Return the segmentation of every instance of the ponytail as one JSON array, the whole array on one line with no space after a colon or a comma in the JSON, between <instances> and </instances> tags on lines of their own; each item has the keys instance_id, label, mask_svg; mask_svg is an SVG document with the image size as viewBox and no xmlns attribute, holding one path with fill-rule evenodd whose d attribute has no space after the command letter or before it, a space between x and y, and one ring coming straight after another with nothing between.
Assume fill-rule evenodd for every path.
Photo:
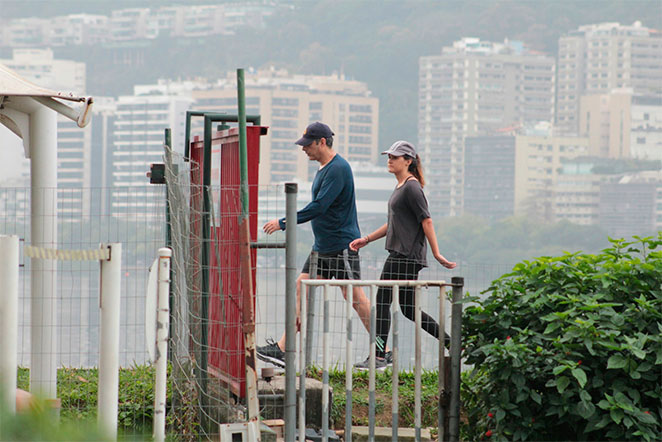
<instances>
[{"instance_id":1,"label":"ponytail","mask_svg":"<svg viewBox=\"0 0 662 442\"><path fill-rule=\"evenodd\" d=\"M424 179L422 163L419 155L417 153L416 158L407 157L413 160L409 165L408 171L413 174L420 183L421 187L425 187L425 179Z\"/></svg>"}]
</instances>

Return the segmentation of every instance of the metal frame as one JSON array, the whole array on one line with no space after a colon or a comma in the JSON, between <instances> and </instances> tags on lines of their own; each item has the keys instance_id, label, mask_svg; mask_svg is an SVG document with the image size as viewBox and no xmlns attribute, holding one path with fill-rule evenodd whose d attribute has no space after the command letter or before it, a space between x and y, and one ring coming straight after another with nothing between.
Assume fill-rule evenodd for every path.
<instances>
[{"instance_id":1,"label":"metal frame","mask_svg":"<svg viewBox=\"0 0 662 442\"><path fill-rule=\"evenodd\" d=\"M346 385L345 436L351 438L352 422L352 309L352 286L369 286L371 306L370 316L369 397L369 440L374 442L375 432L375 413L376 399L375 395L376 313L375 297L378 287L390 286L394 288L393 301L391 305L393 345L392 385L397 386L399 382L398 360L399 332L399 288L404 287L415 287L415 432L417 441L421 441L421 316L420 293L422 287L439 287L440 309L439 325L440 329L439 346L440 361L439 374L439 386L440 398L446 391L445 378L444 346L446 287L453 287L451 331L451 401L449 413L450 423L449 440L459 440L459 412L461 329L462 299L463 278L454 277L451 284L441 281L413 280L329 280L313 279L303 280L301 292L305 293L307 287L323 286L323 343L322 380L323 384L322 399L322 441L328 442L329 404L328 400L329 390L329 287L346 287L348 294L346 298L346 329L347 335L346 358ZM392 388L392 441L398 441L398 388ZM305 335L307 325L305 296L301 296L301 334ZM303 439L305 435L305 413L299 413L299 439ZM299 355L300 365L306 360L306 350L305 339L302 335ZM444 413L439 412L439 422L440 440L448 440L444 435ZM305 381L299 387L299 406L305 405ZM302 381L306 370L302 370Z\"/></svg>"}]
</instances>

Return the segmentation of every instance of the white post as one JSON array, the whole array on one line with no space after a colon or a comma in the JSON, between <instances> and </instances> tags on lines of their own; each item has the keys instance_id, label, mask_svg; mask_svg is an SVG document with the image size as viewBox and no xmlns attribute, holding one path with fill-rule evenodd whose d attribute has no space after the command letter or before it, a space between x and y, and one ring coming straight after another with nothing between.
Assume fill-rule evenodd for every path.
<instances>
[{"instance_id":1,"label":"white post","mask_svg":"<svg viewBox=\"0 0 662 442\"><path fill-rule=\"evenodd\" d=\"M101 430L114 440L117 438L118 393L119 383L119 342L120 320L121 272L122 245L118 243L100 246L110 248L110 260L101 260L101 280L100 303L101 314L100 323L100 355L98 401L98 423Z\"/></svg>"},{"instance_id":2,"label":"white post","mask_svg":"<svg viewBox=\"0 0 662 442\"><path fill-rule=\"evenodd\" d=\"M170 261L172 254L171 248L159 248L157 307L157 332L155 390L154 413L154 426L153 437L156 442L161 442L165 440L165 427L167 382L167 360L169 321L169 313Z\"/></svg>"},{"instance_id":3,"label":"white post","mask_svg":"<svg viewBox=\"0 0 662 442\"><path fill-rule=\"evenodd\" d=\"M15 412L17 372L17 344L18 312L17 308L18 300L19 254L19 242L17 236L0 235L0 356L0 392L2 396L0 403L0 409L4 408L13 414Z\"/></svg>"},{"instance_id":4,"label":"white post","mask_svg":"<svg viewBox=\"0 0 662 442\"><path fill-rule=\"evenodd\" d=\"M31 244L38 247L57 248L57 128L56 112L40 105L37 110L30 114L30 144L29 149L31 173ZM57 294L56 290L57 270L57 261L36 259L31 261L31 326L30 330L31 354L30 391L49 399L56 399L57 351Z\"/></svg>"}]
</instances>

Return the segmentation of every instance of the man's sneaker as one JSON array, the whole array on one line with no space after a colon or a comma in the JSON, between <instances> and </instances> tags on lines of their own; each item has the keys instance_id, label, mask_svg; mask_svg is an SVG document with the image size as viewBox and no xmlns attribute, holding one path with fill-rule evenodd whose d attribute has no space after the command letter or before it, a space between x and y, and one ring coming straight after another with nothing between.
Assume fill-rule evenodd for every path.
<instances>
[{"instance_id":1,"label":"man's sneaker","mask_svg":"<svg viewBox=\"0 0 662 442\"><path fill-rule=\"evenodd\" d=\"M387 358L383 358L375 357L375 370L382 370L386 368L390 364ZM368 357L365 361L355 364L354 368L358 370L369 370L370 358Z\"/></svg>"},{"instance_id":2,"label":"man's sneaker","mask_svg":"<svg viewBox=\"0 0 662 442\"><path fill-rule=\"evenodd\" d=\"M277 366L281 368L285 368L285 352L281 350L276 342L271 339L267 339L267 345L258 347L256 349L257 357L261 360L272 364Z\"/></svg>"},{"instance_id":3,"label":"man's sneaker","mask_svg":"<svg viewBox=\"0 0 662 442\"><path fill-rule=\"evenodd\" d=\"M392 351L387 351L389 352L385 352L385 359L387 363L387 365L391 366L393 362L393 358Z\"/></svg>"}]
</instances>

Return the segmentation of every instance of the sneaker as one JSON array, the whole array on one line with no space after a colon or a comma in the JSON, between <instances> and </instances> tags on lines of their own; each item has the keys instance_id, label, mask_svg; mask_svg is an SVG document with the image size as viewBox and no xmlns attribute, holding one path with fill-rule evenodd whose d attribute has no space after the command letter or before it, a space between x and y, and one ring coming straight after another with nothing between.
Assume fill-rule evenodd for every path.
<instances>
[{"instance_id":1,"label":"sneaker","mask_svg":"<svg viewBox=\"0 0 662 442\"><path fill-rule=\"evenodd\" d=\"M386 368L390 364L386 358L382 358L376 357L375 360L375 370L382 370ZM358 370L369 370L370 358L368 357L365 361L355 364L354 368Z\"/></svg>"},{"instance_id":2,"label":"sneaker","mask_svg":"<svg viewBox=\"0 0 662 442\"><path fill-rule=\"evenodd\" d=\"M393 358L392 351L387 351L389 352L385 352L385 359L387 363L387 365L391 366L393 362Z\"/></svg>"},{"instance_id":3,"label":"sneaker","mask_svg":"<svg viewBox=\"0 0 662 442\"><path fill-rule=\"evenodd\" d=\"M256 348L257 357L261 360L272 364L276 366L281 368L285 368L285 352L281 350L276 342L272 339L267 339L267 345L264 346L260 346Z\"/></svg>"}]
</instances>

